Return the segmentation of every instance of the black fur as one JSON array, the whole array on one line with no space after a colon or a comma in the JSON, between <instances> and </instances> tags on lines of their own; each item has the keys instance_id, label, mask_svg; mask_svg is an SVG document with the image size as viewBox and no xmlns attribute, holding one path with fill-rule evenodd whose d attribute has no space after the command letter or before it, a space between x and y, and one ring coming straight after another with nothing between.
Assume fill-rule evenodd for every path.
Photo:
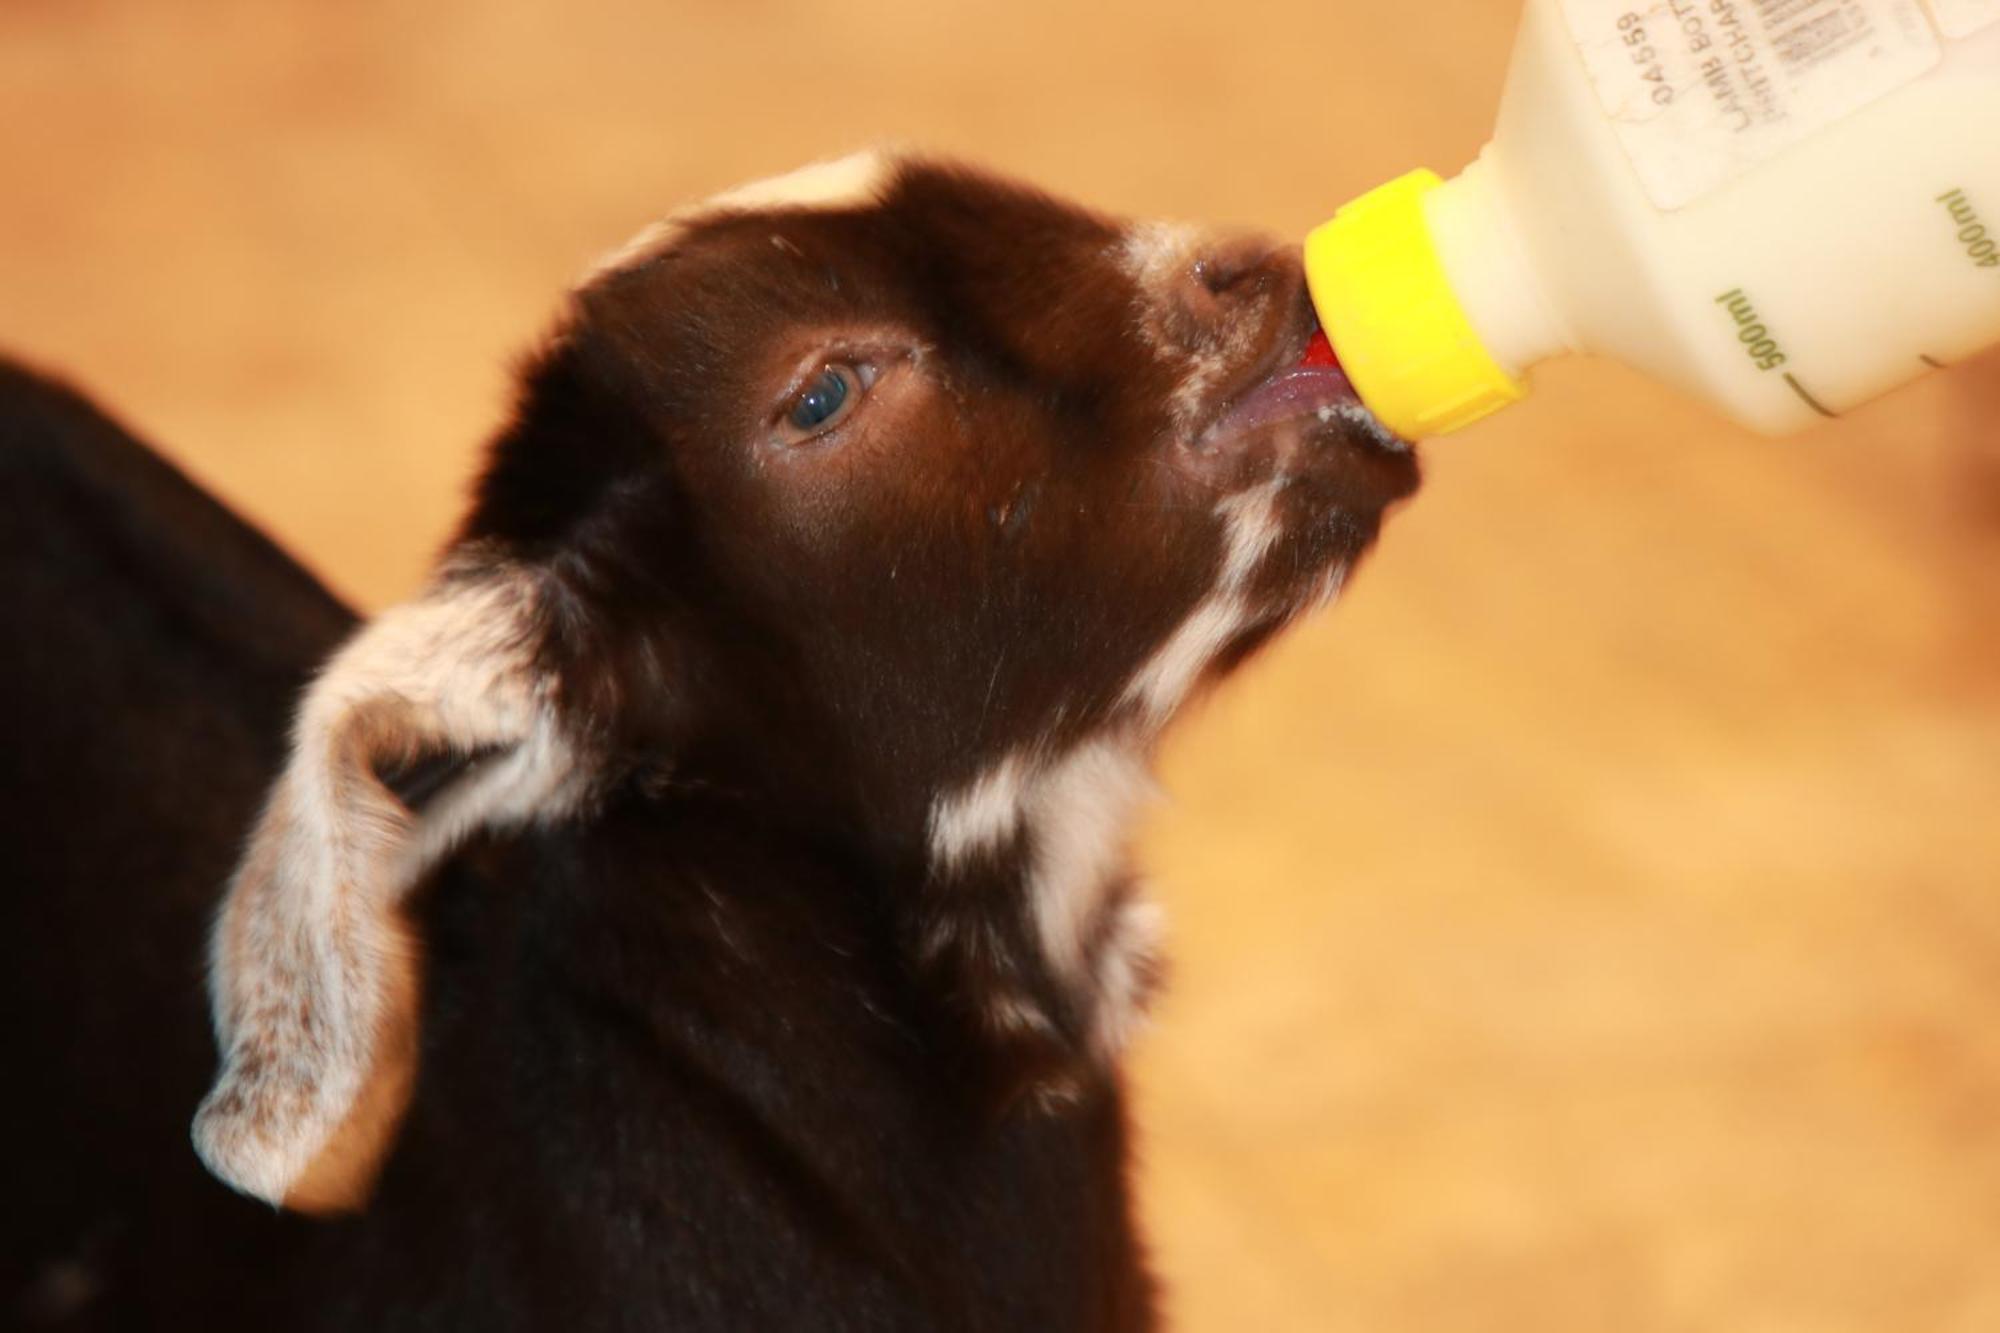
<instances>
[{"instance_id":1,"label":"black fur","mask_svg":"<svg viewBox=\"0 0 2000 1333\"><path fill-rule=\"evenodd\" d=\"M0 598L12 625L0 657L0 1015L13 1072L0 1106L8 1198L0 1216L0 1318L14 1328L182 1328L179 1311L217 1328L265 1327L305 1226L226 1192L204 1173L187 1148L185 1108L202 1093L214 1059L203 986L204 937L210 912L283 751L291 706L310 671L352 625L352 616L279 552L71 392L0 362Z\"/></svg>"}]
</instances>

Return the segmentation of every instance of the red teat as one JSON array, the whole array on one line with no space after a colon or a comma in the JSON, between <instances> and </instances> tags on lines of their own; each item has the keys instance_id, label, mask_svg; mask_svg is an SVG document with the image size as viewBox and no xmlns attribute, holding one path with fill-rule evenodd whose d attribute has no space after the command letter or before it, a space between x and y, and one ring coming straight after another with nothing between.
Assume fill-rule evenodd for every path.
<instances>
[{"instance_id":1,"label":"red teat","mask_svg":"<svg viewBox=\"0 0 2000 1333\"><path fill-rule=\"evenodd\" d=\"M1341 363L1323 329L1316 329L1310 339L1300 362L1304 366L1319 366L1339 368Z\"/></svg>"}]
</instances>

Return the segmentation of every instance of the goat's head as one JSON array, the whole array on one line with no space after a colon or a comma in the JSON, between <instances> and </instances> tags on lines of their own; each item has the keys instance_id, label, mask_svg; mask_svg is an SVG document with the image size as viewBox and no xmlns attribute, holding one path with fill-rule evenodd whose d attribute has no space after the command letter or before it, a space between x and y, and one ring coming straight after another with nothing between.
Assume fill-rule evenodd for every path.
<instances>
[{"instance_id":1,"label":"goat's head","mask_svg":"<svg viewBox=\"0 0 2000 1333\"><path fill-rule=\"evenodd\" d=\"M1295 251L1182 226L1118 223L989 176L920 160L865 155L730 194L658 225L587 279L553 340L527 369L515 422L497 441L470 515L427 594L370 625L327 669L303 708L294 754L238 875L214 939L214 991L225 1069L197 1124L197 1144L217 1174L258 1196L315 1202L312 1173L382 1082L397 980L411 975L395 905L429 862L471 828L569 814L633 772L743 792L787 823L845 841L893 882L961 905L923 920L913 946L927 963L952 968L992 1034L1098 1051L1113 1046L1146 971L1143 917L1117 875L1117 842L1157 732L1196 689L1333 593L1417 475L1412 453L1365 414L1337 369L1300 365L1314 326ZM424 776L422 801L396 779Z\"/></svg>"}]
</instances>

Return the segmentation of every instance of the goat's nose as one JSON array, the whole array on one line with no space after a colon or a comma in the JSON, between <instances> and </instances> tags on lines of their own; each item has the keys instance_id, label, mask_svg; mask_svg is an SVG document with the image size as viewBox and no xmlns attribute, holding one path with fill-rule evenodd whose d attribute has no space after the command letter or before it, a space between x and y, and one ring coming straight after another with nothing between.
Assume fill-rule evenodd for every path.
<instances>
[{"instance_id":1,"label":"goat's nose","mask_svg":"<svg viewBox=\"0 0 2000 1333\"><path fill-rule=\"evenodd\" d=\"M1178 298L1183 309L1203 329L1212 330L1263 306L1272 292L1300 281L1296 256L1265 236L1255 235L1228 235L1207 240L1196 247L1182 277Z\"/></svg>"},{"instance_id":2,"label":"goat's nose","mask_svg":"<svg viewBox=\"0 0 2000 1333\"><path fill-rule=\"evenodd\" d=\"M1190 270L1190 279L1210 296L1223 297L1247 283L1262 280L1258 285L1268 285L1273 259L1278 255L1278 247L1267 238L1255 235L1240 235L1217 239L1198 248Z\"/></svg>"}]
</instances>

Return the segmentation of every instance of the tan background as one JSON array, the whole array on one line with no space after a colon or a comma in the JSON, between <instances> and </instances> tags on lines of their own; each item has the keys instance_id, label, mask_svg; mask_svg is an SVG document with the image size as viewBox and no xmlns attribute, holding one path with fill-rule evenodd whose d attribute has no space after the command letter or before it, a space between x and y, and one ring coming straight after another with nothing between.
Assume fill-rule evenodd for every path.
<instances>
[{"instance_id":1,"label":"tan background","mask_svg":"<svg viewBox=\"0 0 2000 1333\"><path fill-rule=\"evenodd\" d=\"M1193 1330L2000 1330L2000 636L2000 374L1943 375L1803 440L1760 442L1613 367L1554 367L1535 402L1431 452L1431 481L1341 609L1271 654L1182 731L1165 767L1174 800L1144 850L1177 924L1178 982L1137 1064L1149 1221L1180 1325ZM1296 234L1350 194L1420 161L1451 170L1479 147L1501 82L1514 0L1242 0L1226 5L670 3L12 3L0 8L0 342L75 375L368 608L408 592L454 513L475 446L498 418L508 367L586 261L677 201L883 135L961 151L1117 210L1237 220Z\"/></svg>"}]
</instances>

